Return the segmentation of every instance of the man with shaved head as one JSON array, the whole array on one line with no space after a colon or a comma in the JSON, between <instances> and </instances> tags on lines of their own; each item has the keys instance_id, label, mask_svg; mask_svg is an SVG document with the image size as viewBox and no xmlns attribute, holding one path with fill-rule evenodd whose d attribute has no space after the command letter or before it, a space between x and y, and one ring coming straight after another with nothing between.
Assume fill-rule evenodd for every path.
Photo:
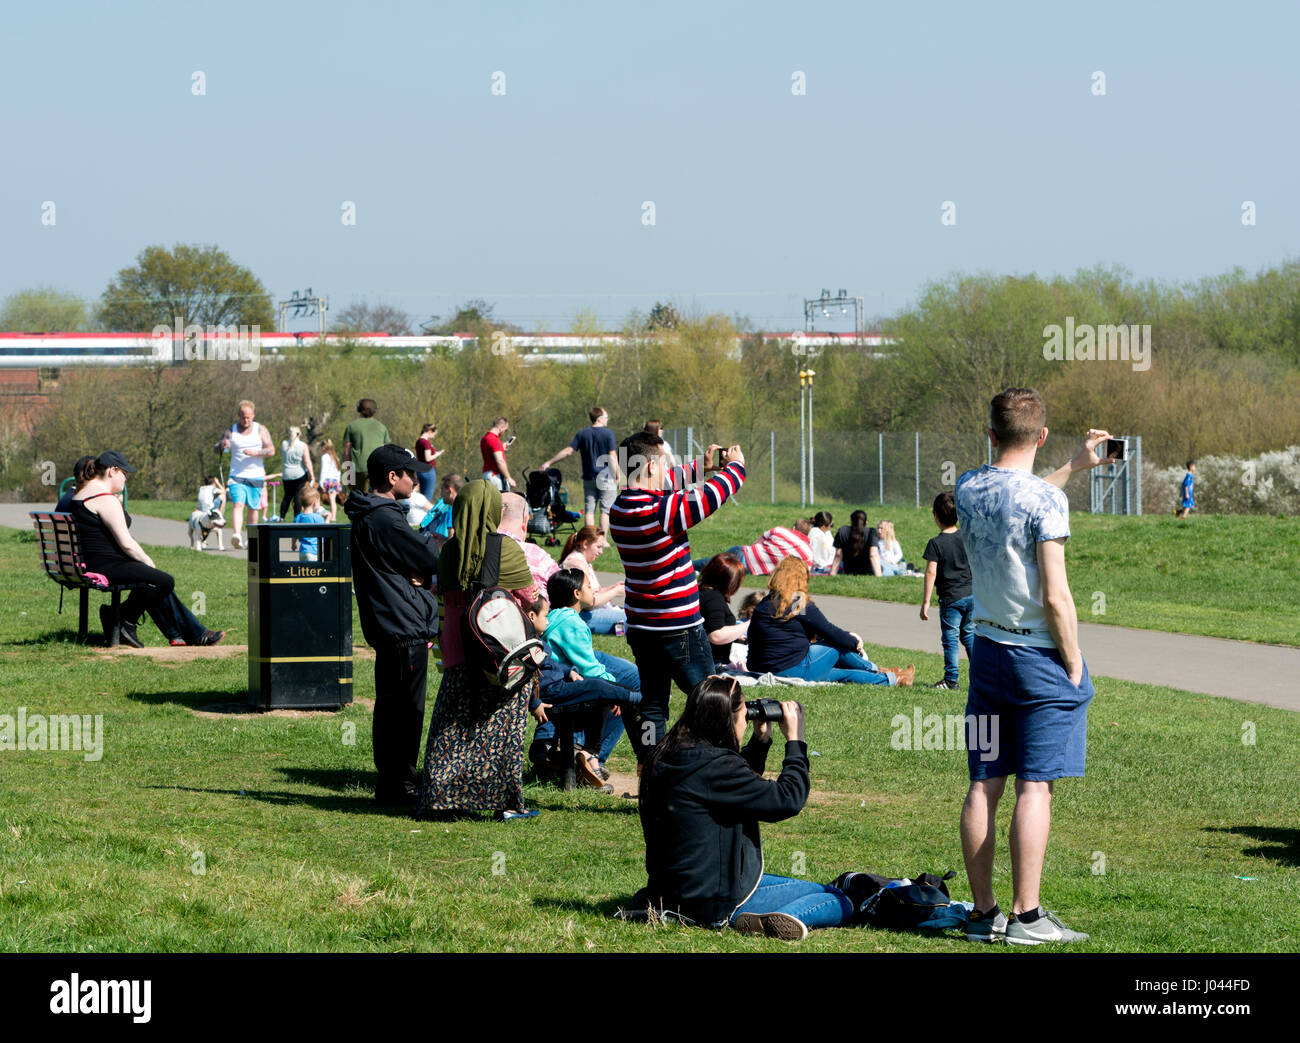
<instances>
[{"instance_id":1,"label":"man with shaved head","mask_svg":"<svg viewBox=\"0 0 1300 1043\"><path fill-rule=\"evenodd\" d=\"M526 498L516 492L502 493L502 515L497 531L515 540L522 548L534 579L533 601L545 597L547 580L558 571L558 564L543 548L527 540L527 520L530 514Z\"/></svg>"}]
</instances>

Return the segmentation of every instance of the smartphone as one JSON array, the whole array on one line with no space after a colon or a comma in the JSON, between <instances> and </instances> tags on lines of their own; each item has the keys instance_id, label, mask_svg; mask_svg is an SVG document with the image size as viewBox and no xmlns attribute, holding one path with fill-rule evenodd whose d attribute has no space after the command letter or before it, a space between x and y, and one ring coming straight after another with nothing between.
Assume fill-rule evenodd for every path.
<instances>
[{"instance_id":1,"label":"smartphone","mask_svg":"<svg viewBox=\"0 0 1300 1043\"><path fill-rule=\"evenodd\" d=\"M1117 461L1123 461L1127 459L1127 453L1128 443L1126 439L1112 439L1107 440L1103 457L1104 459Z\"/></svg>"},{"instance_id":2,"label":"smartphone","mask_svg":"<svg viewBox=\"0 0 1300 1043\"><path fill-rule=\"evenodd\" d=\"M514 444L516 440L516 436L510 436L504 443L505 448L510 448Z\"/></svg>"}]
</instances>

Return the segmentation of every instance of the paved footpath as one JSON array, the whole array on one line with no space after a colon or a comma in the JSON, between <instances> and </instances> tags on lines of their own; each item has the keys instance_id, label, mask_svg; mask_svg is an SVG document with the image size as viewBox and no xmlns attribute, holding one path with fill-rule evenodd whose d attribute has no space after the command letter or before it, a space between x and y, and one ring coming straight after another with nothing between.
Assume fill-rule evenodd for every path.
<instances>
[{"instance_id":1,"label":"paved footpath","mask_svg":"<svg viewBox=\"0 0 1300 1043\"><path fill-rule=\"evenodd\" d=\"M1091 674L1168 687L1300 711L1300 649L1216 638L1080 623L1080 640ZM917 605L817 594L816 601L836 624L865 636L867 643L936 653L940 651L937 603L932 609L930 622L920 622ZM133 515L132 532L141 543L168 546L188 546L187 523ZM50 509L52 505L0 504L0 526L30 528L29 510ZM227 527L225 556L244 556L245 552L229 550L230 531ZM621 576L601 573L601 582L613 582Z\"/></svg>"}]
</instances>

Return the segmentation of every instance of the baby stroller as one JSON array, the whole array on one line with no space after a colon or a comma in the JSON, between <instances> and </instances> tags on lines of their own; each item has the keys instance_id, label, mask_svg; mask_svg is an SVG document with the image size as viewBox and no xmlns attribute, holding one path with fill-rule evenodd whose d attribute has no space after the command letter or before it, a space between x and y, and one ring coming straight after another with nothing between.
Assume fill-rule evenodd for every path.
<instances>
[{"instance_id":1,"label":"baby stroller","mask_svg":"<svg viewBox=\"0 0 1300 1043\"><path fill-rule=\"evenodd\" d=\"M532 534L544 535L546 545L552 546L560 542L558 536L562 531L575 532L582 514L567 510L568 497L563 487L562 475L558 468L550 468L544 471L525 471L526 497L530 510L527 531Z\"/></svg>"}]
</instances>

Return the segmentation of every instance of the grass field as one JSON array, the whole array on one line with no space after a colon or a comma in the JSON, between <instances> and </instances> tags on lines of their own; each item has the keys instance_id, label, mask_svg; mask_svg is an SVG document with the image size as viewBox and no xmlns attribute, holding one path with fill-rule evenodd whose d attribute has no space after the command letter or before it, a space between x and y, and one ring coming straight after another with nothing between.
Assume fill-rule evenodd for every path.
<instances>
[{"instance_id":1,"label":"grass field","mask_svg":"<svg viewBox=\"0 0 1300 1043\"><path fill-rule=\"evenodd\" d=\"M238 951L358 950L671 951L781 950L781 943L680 928L619 924L608 915L644 881L643 845L632 801L528 785L525 798L544 813L536 821L429 823L381 812L373 804L369 711L359 702L337 714L249 716L196 713L203 706L244 700L245 656L154 661L139 653L111 654L70 641L76 615L56 616L57 589L37 570L31 534L0 529L0 594L12 609L0 615L0 714L103 714L104 751L98 762L76 752L0 751L0 950L203 950ZM1300 879L1300 716L1285 711L1100 678L1089 722L1089 776L1059 785L1044 881L1045 903L1092 937L1092 951L1295 951L1293 906ZM805 690L814 793L807 808L793 820L763 828L768 871L826 880L849 868L901 874L962 868L956 816L966 787L963 752L891 749L894 714L960 713L964 693L828 686ZM160 566L179 576L178 591L205 593L208 624L245 640L245 579L241 562L177 549L151 550ZM816 932L800 947L806 951L1023 951L853 928ZM357 699L373 698L373 670L358 655ZM1009 869L1003 847L996 872L999 895L1009 901ZM941 658L908 652L925 669L938 670ZM871 646L872 658L890 662L903 653ZM615 770L632 768L625 743L615 755ZM621 638L599 638L601 648L626 651ZM961 875L952 882L954 898L970 898ZM159 634L146 624L141 635L157 646ZM768 765L780 767L779 738Z\"/></svg>"},{"instance_id":2,"label":"grass field","mask_svg":"<svg viewBox=\"0 0 1300 1043\"><path fill-rule=\"evenodd\" d=\"M1066 549L1069 578L1081 621L1289 645L1300 643L1300 518L1249 516L1204 516L1183 523L1166 516L1129 517L1075 513L1071 517L1072 536ZM692 554L706 556L752 541L773 525L790 525L801 513L797 506L732 503L691 531ZM918 604L923 583L919 578L814 577L811 591ZM872 523L883 517L892 519L907 559L919 563L927 540L937 532L927 508L867 506ZM186 521L193 507L187 502L131 501L132 512ZM596 564L601 570L622 571L616 551L610 546ZM834 516L836 525L847 524L853 505L823 504ZM745 585L760 587L765 581L751 576Z\"/></svg>"}]
</instances>

